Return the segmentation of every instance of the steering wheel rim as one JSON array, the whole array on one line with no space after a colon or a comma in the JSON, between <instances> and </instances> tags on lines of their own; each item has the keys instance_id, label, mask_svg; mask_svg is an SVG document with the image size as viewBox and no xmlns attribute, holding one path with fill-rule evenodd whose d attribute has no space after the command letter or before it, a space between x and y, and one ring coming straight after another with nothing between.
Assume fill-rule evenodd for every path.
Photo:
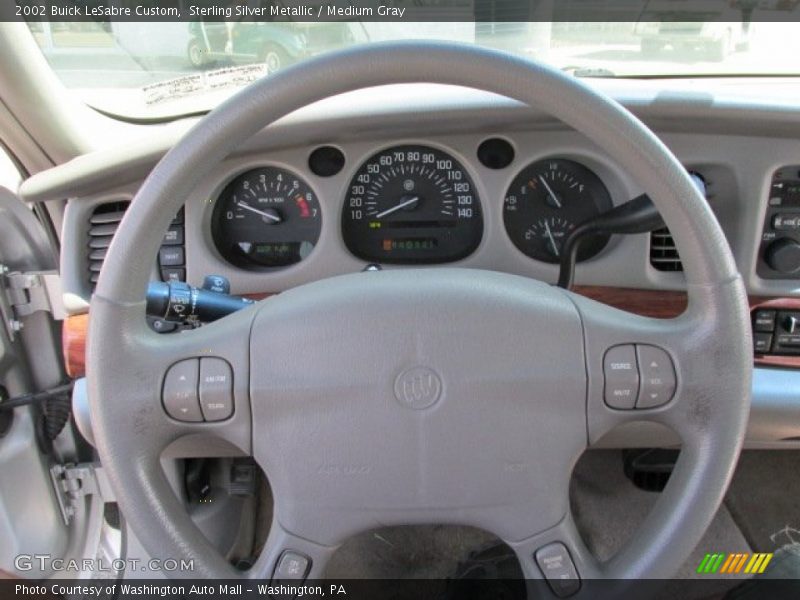
<instances>
[{"instance_id":1,"label":"steering wheel rim","mask_svg":"<svg viewBox=\"0 0 800 600\"><path fill-rule=\"evenodd\" d=\"M171 491L158 461L165 445L184 435L217 435L254 456L261 452L254 419L265 425L263 404L252 397L264 384L250 354L267 350L262 332L274 330L276 315L296 315L289 303L319 309L318 296L345 306L353 288L387 302L397 286L420 285L421 294L453 301L480 288L482 306L508 301L507 313L534 319L548 310L567 327L583 358L584 413L572 415L583 419L583 450L613 427L633 419L660 422L677 430L684 444L681 458L661 499L633 539L610 561L601 565L587 552L568 511L545 526L531 523L527 536L501 535L519 555L526 578L542 577L533 560L534 550L556 540L566 544L582 578L668 578L699 541L727 489L744 436L749 408L752 353L746 292L725 238L711 211L671 152L627 110L556 69L490 50L457 44L406 42L371 45L323 56L294 66L247 87L207 115L155 167L132 202L109 249L91 305L87 371L94 432L99 453L124 514L148 551L156 557L193 556L196 565L190 576L229 578L242 576L223 560L194 526ZM445 269L410 275L402 271L347 276L293 290L199 330L167 338L150 332L145 326L143 297L154 256L169 222L191 192L198 172L206 172L257 131L292 111L330 96L377 85L422 82L460 85L497 93L545 110L601 146L647 190L673 234L684 264L689 300L687 312L675 319L661 321L641 318L541 284L505 275ZM612 411L603 402L602 356L612 346L631 343L656 345L668 352L679 379L674 399L665 406L643 411ZM224 423L179 424L163 415L161 392L166 369L180 359L207 356L221 357L233 365L235 416ZM295 498L283 499L275 520L265 549L249 576L269 577L282 550L295 548L313 559L310 576L318 576L343 533L368 523L349 522L335 533L318 518L300 517L304 505ZM266 457L267 474L298 490L284 466ZM459 513L480 527L496 523L466 509ZM302 524L321 527L318 539L304 535ZM561 464L571 466L579 449L577 441ZM380 277L364 288L362 277ZM562 503L551 506L553 516L563 509ZM279 330L275 337L286 340L288 332ZM550 313L538 325L547 328ZM427 517L439 514L428 505ZM312 319L306 325L328 326ZM444 386L458 387L452 378Z\"/></svg>"}]
</instances>

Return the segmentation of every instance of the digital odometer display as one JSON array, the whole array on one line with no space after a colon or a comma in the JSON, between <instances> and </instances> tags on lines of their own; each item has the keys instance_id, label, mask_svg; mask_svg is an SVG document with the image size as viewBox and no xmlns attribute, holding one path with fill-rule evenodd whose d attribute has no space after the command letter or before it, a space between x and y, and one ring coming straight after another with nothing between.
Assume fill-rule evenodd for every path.
<instances>
[{"instance_id":1,"label":"digital odometer display","mask_svg":"<svg viewBox=\"0 0 800 600\"><path fill-rule=\"evenodd\" d=\"M356 256L370 262L404 264L426 264L456 261L470 255L480 243L483 232L483 221L480 202L473 181L460 163L447 153L432 147L417 145L406 145L386 149L374 155L361 165L349 184L342 214L342 233L347 248Z\"/></svg>"}]
</instances>

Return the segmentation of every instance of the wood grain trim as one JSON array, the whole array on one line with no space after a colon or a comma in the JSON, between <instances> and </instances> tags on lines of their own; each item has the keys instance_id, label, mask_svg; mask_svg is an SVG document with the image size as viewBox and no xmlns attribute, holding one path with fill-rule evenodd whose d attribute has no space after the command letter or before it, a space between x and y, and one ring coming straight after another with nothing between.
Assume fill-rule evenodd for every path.
<instances>
[{"instance_id":1,"label":"wood grain trim","mask_svg":"<svg viewBox=\"0 0 800 600\"><path fill-rule=\"evenodd\" d=\"M89 314L81 314L69 316L64 320L62 330L62 350L67 374L72 378L84 377L85 373L86 340L89 320Z\"/></svg>"},{"instance_id":2,"label":"wood grain trim","mask_svg":"<svg viewBox=\"0 0 800 600\"><path fill-rule=\"evenodd\" d=\"M686 296L683 292L631 289L593 286L579 286L574 290L581 294L623 310L645 316L660 318L671 318L680 314L686 307ZM800 298L779 298L751 296L749 300L751 311L761 308L784 310L800 310ZM755 366L769 366L787 368L800 368L800 356L787 356L755 354L754 361Z\"/></svg>"},{"instance_id":3,"label":"wood grain trim","mask_svg":"<svg viewBox=\"0 0 800 600\"><path fill-rule=\"evenodd\" d=\"M62 351L66 373L73 379L85 376L86 370L86 341L89 319L89 314L70 315L64 320L62 330ZM260 293L256 294L246 294L250 299L260 300L270 296L270 293Z\"/></svg>"},{"instance_id":4,"label":"wood grain trim","mask_svg":"<svg viewBox=\"0 0 800 600\"><path fill-rule=\"evenodd\" d=\"M628 312L655 318L672 318L682 313L688 304L685 292L673 291L651 290L599 286L577 286L574 291L585 296ZM85 373L86 334L89 318L85 314L68 317L64 322L62 342L65 364L70 377L82 377ZM754 296L750 298L751 311L757 308L774 308L800 311L800 298L771 298ZM800 356L773 356L755 355L755 365L800 368ZM248 294L252 299L263 299L271 294Z\"/></svg>"},{"instance_id":5,"label":"wood grain trim","mask_svg":"<svg viewBox=\"0 0 800 600\"><path fill-rule=\"evenodd\" d=\"M751 296L750 301L751 310L755 310L757 308L784 310L800 310L800 298L778 298Z\"/></svg>"},{"instance_id":6,"label":"wood grain trim","mask_svg":"<svg viewBox=\"0 0 800 600\"><path fill-rule=\"evenodd\" d=\"M768 366L786 368L800 368L800 357L796 356L764 355L755 355L754 362L756 366Z\"/></svg>"},{"instance_id":7,"label":"wood grain trim","mask_svg":"<svg viewBox=\"0 0 800 600\"><path fill-rule=\"evenodd\" d=\"M685 292L673 291L650 290L597 286L576 286L573 291L577 293L622 310L643 316L658 318L672 318L678 316L687 308L687 297Z\"/></svg>"}]
</instances>

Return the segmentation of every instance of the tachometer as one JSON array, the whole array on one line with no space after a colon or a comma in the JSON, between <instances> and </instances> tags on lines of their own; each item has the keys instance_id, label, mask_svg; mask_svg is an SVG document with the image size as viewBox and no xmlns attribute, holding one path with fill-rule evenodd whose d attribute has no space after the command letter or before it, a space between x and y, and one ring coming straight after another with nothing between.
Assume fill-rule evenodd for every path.
<instances>
[{"instance_id":1,"label":"tachometer","mask_svg":"<svg viewBox=\"0 0 800 600\"><path fill-rule=\"evenodd\" d=\"M578 225L612 207L612 201L607 189L597 175L582 164L566 159L546 159L531 164L523 169L512 182L507 192L504 203L504 224L509 237L518 249L532 258L551 263L559 263L562 244L570 232ZM588 259L599 253L607 244L609 236L597 236L585 240L581 245L577 257L579 261Z\"/></svg>"},{"instance_id":2,"label":"tachometer","mask_svg":"<svg viewBox=\"0 0 800 600\"><path fill-rule=\"evenodd\" d=\"M480 243L484 231L480 202L471 178L461 164L449 154L431 147L419 145L406 145L386 149L370 157L356 172L349 185L342 215L342 233L346 246L355 256L371 262L420 264L451 262L465 257L474 251Z\"/></svg>"},{"instance_id":3,"label":"tachometer","mask_svg":"<svg viewBox=\"0 0 800 600\"><path fill-rule=\"evenodd\" d=\"M231 263L246 269L259 270L283 267L299 262L311 253L318 240L321 228L321 218L319 206L316 196L307 183L287 170L271 166L246 171L228 184L216 202L212 217L212 236L219 253Z\"/></svg>"}]
</instances>

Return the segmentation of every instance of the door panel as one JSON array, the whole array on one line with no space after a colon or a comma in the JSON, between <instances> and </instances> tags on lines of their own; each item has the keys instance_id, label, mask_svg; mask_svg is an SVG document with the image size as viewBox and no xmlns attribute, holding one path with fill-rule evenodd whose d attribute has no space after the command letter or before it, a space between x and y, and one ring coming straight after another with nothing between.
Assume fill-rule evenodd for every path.
<instances>
[{"instance_id":1,"label":"door panel","mask_svg":"<svg viewBox=\"0 0 800 600\"><path fill-rule=\"evenodd\" d=\"M24 577L40 578L49 574L38 569L37 561L26 561L25 555L48 554L54 557L64 556L70 541L70 530L64 523L50 478L50 467L56 458L36 441L42 415L34 406L24 406L2 414L0 422L0 472L0 571ZM9 331L3 323L0 327L0 384L5 394L13 397L32 391L50 388L62 382L64 377L58 353L58 330L49 313L40 311L18 319L22 329ZM7 189L0 187L0 263L10 272L30 272L56 269L57 261L44 229L32 211ZM0 274L0 286L6 287L5 276Z\"/></svg>"}]
</instances>

